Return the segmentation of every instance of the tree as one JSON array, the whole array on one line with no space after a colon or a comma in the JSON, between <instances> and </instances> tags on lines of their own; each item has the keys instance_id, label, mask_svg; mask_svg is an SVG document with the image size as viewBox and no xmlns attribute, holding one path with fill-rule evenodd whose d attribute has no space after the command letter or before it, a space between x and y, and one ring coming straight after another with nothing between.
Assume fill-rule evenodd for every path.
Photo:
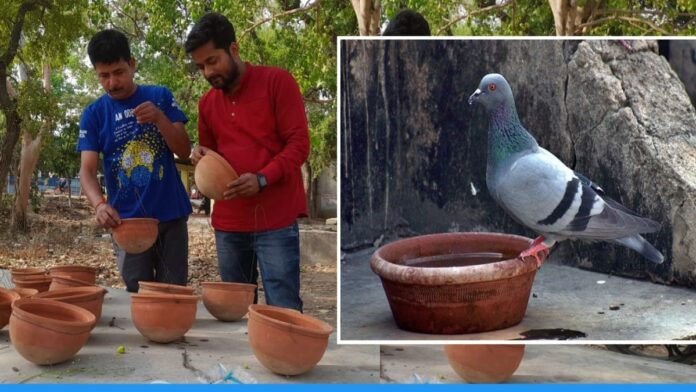
<instances>
[{"instance_id":1,"label":"tree","mask_svg":"<svg viewBox=\"0 0 696 392\"><path fill-rule=\"evenodd\" d=\"M0 83L0 104L5 120L5 134L2 143L0 159L0 179L5 182L14 149L22 133L22 146L18 184L13 219L16 228L22 231L27 229L26 212L30 182L37 159L41 140L40 132L46 132L57 115L56 104L50 93L50 66L62 63L71 45L81 35L83 13L88 4L86 0L14 0L4 5L12 19L5 19L0 27L0 39L7 44L0 56L0 79L7 83ZM18 93L12 97L9 90L14 90ZM38 75L43 74L44 85ZM19 78L13 76L15 72L19 72Z\"/></svg>"},{"instance_id":2,"label":"tree","mask_svg":"<svg viewBox=\"0 0 696 392\"><path fill-rule=\"evenodd\" d=\"M561 36L578 35L691 35L696 33L696 0L644 0L640 1L618 0L503 0L499 1L485 0L466 2L459 0L444 0L436 2L429 0L401 0L397 1L382 2L382 20L390 20L401 8L409 8L421 13L429 21L433 35L522 35L540 36L555 35Z\"/></svg>"}]
</instances>

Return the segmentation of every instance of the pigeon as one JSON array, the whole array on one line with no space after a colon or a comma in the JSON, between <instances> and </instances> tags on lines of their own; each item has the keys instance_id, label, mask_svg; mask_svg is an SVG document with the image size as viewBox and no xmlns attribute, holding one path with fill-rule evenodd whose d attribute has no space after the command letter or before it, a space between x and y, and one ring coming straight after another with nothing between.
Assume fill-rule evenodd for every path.
<instances>
[{"instance_id":1,"label":"pigeon","mask_svg":"<svg viewBox=\"0 0 696 392\"><path fill-rule=\"evenodd\" d=\"M489 121L486 182L489 193L502 208L517 221L540 235L519 257L533 256L539 268L542 264L538 254L551 248L556 242L568 239L577 239L587 241L608 241L620 244L636 251L652 262L660 264L664 259L663 255L639 234L658 231L660 223L641 216L608 197L602 188L581 174L569 168L553 154L540 146L519 120L510 86L502 75L493 73L483 77L478 88L469 98L469 104L479 103L485 108Z\"/></svg>"}]
</instances>

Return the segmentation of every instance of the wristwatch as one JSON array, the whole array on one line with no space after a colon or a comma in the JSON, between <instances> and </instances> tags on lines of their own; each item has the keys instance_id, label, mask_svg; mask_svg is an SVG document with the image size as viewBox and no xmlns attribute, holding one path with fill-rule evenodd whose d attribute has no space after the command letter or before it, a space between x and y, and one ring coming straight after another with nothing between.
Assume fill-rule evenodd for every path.
<instances>
[{"instance_id":1,"label":"wristwatch","mask_svg":"<svg viewBox=\"0 0 696 392\"><path fill-rule=\"evenodd\" d=\"M256 174L259 187L259 192L260 194L267 185L267 181L266 178L263 174L259 173Z\"/></svg>"}]
</instances>

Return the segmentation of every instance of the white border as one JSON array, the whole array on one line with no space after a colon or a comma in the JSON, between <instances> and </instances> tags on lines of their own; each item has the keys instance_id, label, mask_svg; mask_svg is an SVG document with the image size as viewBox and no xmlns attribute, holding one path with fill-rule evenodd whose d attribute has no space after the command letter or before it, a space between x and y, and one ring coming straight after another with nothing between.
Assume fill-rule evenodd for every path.
<instances>
[{"instance_id":1,"label":"white border","mask_svg":"<svg viewBox=\"0 0 696 392\"><path fill-rule=\"evenodd\" d=\"M485 345L490 344L523 345L657 345L676 344L685 345L696 344L696 340L585 340L581 339L565 340L464 340L457 339L447 340L440 339L436 340L345 340L341 338L341 229L342 224L341 213L341 155L342 151L341 114L341 46L343 41L398 40L431 40L435 41L446 40L474 40L549 41L607 41L616 40L639 41L664 40L687 40L696 41L696 36L667 36L663 37L649 36L594 36L590 37L576 36L563 37L549 36L532 37L528 36L458 36L400 37L388 37L372 36L368 37L340 36L337 39L337 97L337 178L337 253L336 257L337 269L337 327L337 344L342 345L437 345L460 344ZM694 334L696 334L696 325L694 325Z\"/></svg>"}]
</instances>

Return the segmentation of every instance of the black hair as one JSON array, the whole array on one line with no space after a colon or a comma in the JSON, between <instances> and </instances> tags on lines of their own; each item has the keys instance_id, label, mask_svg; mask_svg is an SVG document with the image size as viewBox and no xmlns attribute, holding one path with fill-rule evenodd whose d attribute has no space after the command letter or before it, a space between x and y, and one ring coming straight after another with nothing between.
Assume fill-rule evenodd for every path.
<instances>
[{"instance_id":1,"label":"black hair","mask_svg":"<svg viewBox=\"0 0 696 392\"><path fill-rule=\"evenodd\" d=\"M429 25L426 19L419 13L408 9L403 9L389 23L382 35L383 36L430 36L431 34Z\"/></svg>"},{"instance_id":2,"label":"black hair","mask_svg":"<svg viewBox=\"0 0 696 392\"><path fill-rule=\"evenodd\" d=\"M231 44L236 41L236 37L234 28L231 22L223 15L213 12L207 13L196 22L188 36L184 45L186 53L190 53L194 50L204 45L212 40L216 49L223 49L228 50Z\"/></svg>"},{"instance_id":3,"label":"black hair","mask_svg":"<svg viewBox=\"0 0 696 392\"><path fill-rule=\"evenodd\" d=\"M122 32L111 29L106 29L95 34L90 41L87 49L90 60L94 67L97 63L112 64L117 62L122 59L129 63L131 57L131 53L129 43L127 38Z\"/></svg>"}]
</instances>

